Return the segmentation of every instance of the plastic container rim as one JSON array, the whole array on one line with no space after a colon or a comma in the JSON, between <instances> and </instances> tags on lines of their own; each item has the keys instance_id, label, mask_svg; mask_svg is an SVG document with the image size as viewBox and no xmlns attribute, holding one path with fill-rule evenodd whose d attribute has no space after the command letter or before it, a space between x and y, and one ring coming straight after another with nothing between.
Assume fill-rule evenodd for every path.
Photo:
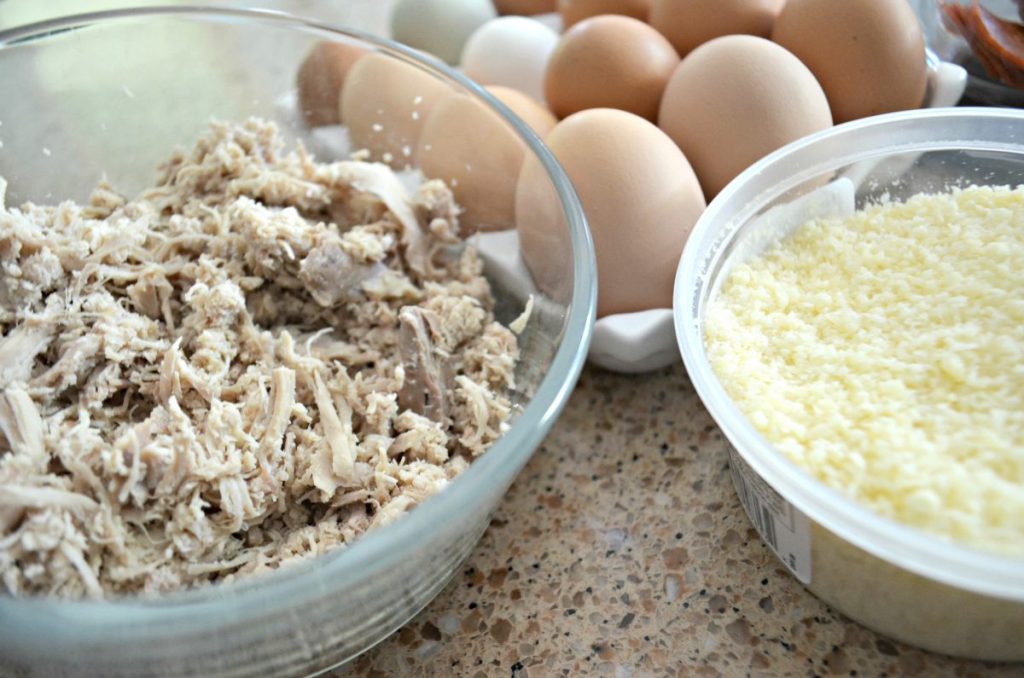
<instances>
[{"instance_id":1,"label":"plastic container rim","mask_svg":"<svg viewBox=\"0 0 1024 678\"><path fill-rule=\"evenodd\" d=\"M705 267L712 272L723 251L741 225L768 202L812 176L865 159L915 151L942 150L993 150L1019 153L1024 166L1024 138L1002 142L945 138L925 143L895 143L883 149L857 148L856 139L866 130L896 127L908 121L977 120L1003 120L1024 124L1024 111L981 108L939 108L891 113L845 123L795 141L758 161L735 178L710 204L693 229L679 263L673 291L673 316L679 349L695 390L733 447L764 480L813 521L870 554L919 575L968 591L1024 603L1024 560L984 552L950 542L879 516L827 486L787 459L754 429L727 394L708 362L702 335L702 318L694 315L705 286L714 284L714 277L705 278ZM803 168L786 182L765 187L749 203L728 217L732 199L768 169L784 161L808 154L817 145L840 138L849 139L854 150L817 166ZM699 244L713 237L717 240L707 253L698 251ZM701 316L706 302L700 300Z\"/></svg>"}]
</instances>

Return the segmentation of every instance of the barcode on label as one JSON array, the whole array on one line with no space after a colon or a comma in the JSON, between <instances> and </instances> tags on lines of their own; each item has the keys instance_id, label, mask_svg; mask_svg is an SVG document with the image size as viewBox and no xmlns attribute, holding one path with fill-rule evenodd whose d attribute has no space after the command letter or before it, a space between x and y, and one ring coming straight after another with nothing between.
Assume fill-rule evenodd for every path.
<instances>
[{"instance_id":1,"label":"barcode on label","mask_svg":"<svg viewBox=\"0 0 1024 678\"><path fill-rule=\"evenodd\" d=\"M760 502L741 473L734 474L740 500L755 527L764 540L778 553L779 548L778 540L774 517L768 507Z\"/></svg>"},{"instance_id":2,"label":"barcode on label","mask_svg":"<svg viewBox=\"0 0 1024 678\"><path fill-rule=\"evenodd\" d=\"M767 545L798 579L806 584L811 580L810 529L806 516L787 501L761 478L732 448L730 454L731 472L738 497L751 522Z\"/></svg>"}]
</instances>

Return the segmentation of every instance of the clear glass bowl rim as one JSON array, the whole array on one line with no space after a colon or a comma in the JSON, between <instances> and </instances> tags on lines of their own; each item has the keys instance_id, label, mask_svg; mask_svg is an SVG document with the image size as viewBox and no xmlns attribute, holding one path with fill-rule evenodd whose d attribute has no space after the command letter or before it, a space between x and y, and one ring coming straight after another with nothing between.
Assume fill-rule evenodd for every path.
<instances>
[{"instance_id":1,"label":"clear glass bowl rim","mask_svg":"<svg viewBox=\"0 0 1024 678\"><path fill-rule=\"evenodd\" d=\"M710 365L704 347L695 301L714 280L701 275L709 260L718 258L738 226L773 199L809 179L859 161L915 151L956 150L994 150L1018 154L1024 168L1024 110L966 107L927 109L892 113L841 124L794 142L761 159L738 176L712 202L695 225L681 258L674 286L674 320L680 352L695 389L720 428L745 461L787 500L817 523L870 554L922 576L966 590L1003 599L1024 602L1024 560L1001 556L951 543L877 515L825 485L788 460L756 431L728 396ZM1014 139L959 139L939 133L943 127L979 123L985 120L1003 122L1020 128L1020 136ZM937 135L932 142L904 143L895 131L910 123L919 129L934 129ZM797 174L768 183L755 192L750 185L764 182L761 176L784 163L801 167ZM845 141L849 151L815 162L823 146ZM884 146L869 147L861 139L866 136L891 138ZM700 244L711 239L718 241L708 249L714 253L710 259ZM740 195L745 202L740 209L733 208Z\"/></svg>"},{"instance_id":2,"label":"clear glass bowl rim","mask_svg":"<svg viewBox=\"0 0 1024 678\"><path fill-rule=\"evenodd\" d=\"M372 571L402 558L408 544L420 544L433 525L445 523L445 515L487 504L488 495L512 480L543 439L570 396L586 359L596 311L596 262L593 244L580 202L567 175L537 135L506 106L468 78L432 56L369 33L272 10L177 5L129 8L77 14L0 30L0 50L69 30L126 21L173 19L267 24L283 29L297 29L329 39L333 36L359 40L385 53L441 75L494 109L513 129L542 164L556 191L571 235L573 287L561 341L543 380L510 429L451 485L387 528L364 535L352 546L254 578L148 598L140 597L70 601L0 596L0 616L26 615L37 621L47 620L47 632L55 642L61 635L102 634L104 626L123 628L129 624L174 626L186 624L190 629L219 626L224 602L243 619L248 613L259 617L270 612L301 609L302 600L320 596L325 591L308 585L316 581L345 582L347 573ZM341 582L331 589L343 589Z\"/></svg>"}]
</instances>

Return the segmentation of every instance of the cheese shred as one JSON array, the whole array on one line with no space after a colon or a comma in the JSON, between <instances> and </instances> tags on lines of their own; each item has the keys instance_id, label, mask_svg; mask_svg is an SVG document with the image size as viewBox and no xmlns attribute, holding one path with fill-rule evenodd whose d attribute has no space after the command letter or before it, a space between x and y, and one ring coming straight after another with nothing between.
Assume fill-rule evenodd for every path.
<instances>
[{"instance_id":1,"label":"cheese shred","mask_svg":"<svg viewBox=\"0 0 1024 678\"><path fill-rule=\"evenodd\" d=\"M875 204L848 217L812 221L759 257L736 267L707 313L705 340L711 364L731 397L759 431L786 456L818 479L881 515L950 540L992 552L1024 558L1024 187L972 187L941 194L920 194L906 201Z\"/></svg>"}]
</instances>

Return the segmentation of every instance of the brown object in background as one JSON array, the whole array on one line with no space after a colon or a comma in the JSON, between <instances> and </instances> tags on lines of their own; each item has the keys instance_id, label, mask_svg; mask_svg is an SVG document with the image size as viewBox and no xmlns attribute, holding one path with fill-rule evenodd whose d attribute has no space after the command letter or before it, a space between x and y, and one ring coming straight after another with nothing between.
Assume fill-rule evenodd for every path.
<instances>
[{"instance_id":1,"label":"brown object in background","mask_svg":"<svg viewBox=\"0 0 1024 678\"><path fill-rule=\"evenodd\" d=\"M532 15L555 12L556 10L556 0L494 0L494 5L500 15Z\"/></svg>"},{"instance_id":2,"label":"brown object in background","mask_svg":"<svg viewBox=\"0 0 1024 678\"><path fill-rule=\"evenodd\" d=\"M667 39L650 26L638 20L622 16L606 15L591 18L579 23L564 34L550 57L544 81L544 94L548 105L557 117L563 118L581 110L604 107L621 109L655 122L664 88L679 62L679 57Z\"/></svg>"},{"instance_id":3,"label":"brown object in background","mask_svg":"<svg viewBox=\"0 0 1024 678\"><path fill-rule=\"evenodd\" d=\"M299 68L296 81L300 111L306 124L311 127L315 127L340 124L339 96L346 76L354 64L367 53L365 49L345 43L324 41L318 44L311 50Z\"/></svg>"},{"instance_id":4,"label":"brown object in background","mask_svg":"<svg viewBox=\"0 0 1024 678\"><path fill-rule=\"evenodd\" d=\"M947 28L961 35L967 42L973 54L981 64L990 78L1007 85L1024 89L1024 26L1000 19L981 7L978 1L974 0L969 7L952 2L940 2ZM1024 17L1024 6L1022 6L1022 17Z\"/></svg>"},{"instance_id":5,"label":"brown object in background","mask_svg":"<svg viewBox=\"0 0 1024 678\"><path fill-rule=\"evenodd\" d=\"M647 22L653 0L558 0L558 11L562 18L565 31L582 20L599 15L612 14L626 16Z\"/></svg>"}]
</instances>

